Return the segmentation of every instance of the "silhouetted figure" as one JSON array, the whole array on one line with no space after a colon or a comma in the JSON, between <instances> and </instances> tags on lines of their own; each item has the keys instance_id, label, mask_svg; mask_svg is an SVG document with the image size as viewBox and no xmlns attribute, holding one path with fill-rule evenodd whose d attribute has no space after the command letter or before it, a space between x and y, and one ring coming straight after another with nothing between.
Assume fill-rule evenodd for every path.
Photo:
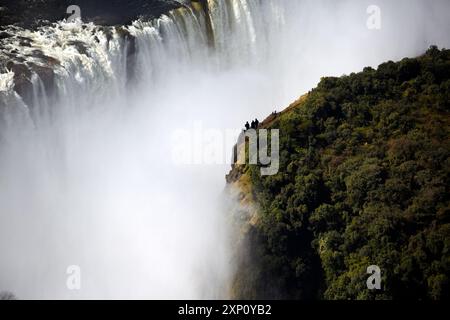
<instances>
[{"instance_id":1,"label":"silhouetted figure","mask_svg":"<svg viewBox=\"0 0 450 320\"><path fill-rule=\"evenodd\" d=\"M255 121L252 121L251 124L251 129L255 129L256 128L255 123Z\"/></svg>"},{"instance_id":2,"label":"silhouetted figure","mask_svg":"<svg viewBox=\"0 0 450 320\"><path fill-rule=\"evenodd\" d=\"M258 129L259 125L259 120L257 119L256 118L254 122L255 126L255 129Z\"/></svg>"},{"instance_id":3,"label":"silhouetted figure","mask_svg":"<svg viewBox=\"0 0 450 320\"><path fill-rule=\"evenodd\" d=\"M245 125L245 127L246 131L250 129L250 125L248 121L247 121Z\"/></svg>"}]
</instances>

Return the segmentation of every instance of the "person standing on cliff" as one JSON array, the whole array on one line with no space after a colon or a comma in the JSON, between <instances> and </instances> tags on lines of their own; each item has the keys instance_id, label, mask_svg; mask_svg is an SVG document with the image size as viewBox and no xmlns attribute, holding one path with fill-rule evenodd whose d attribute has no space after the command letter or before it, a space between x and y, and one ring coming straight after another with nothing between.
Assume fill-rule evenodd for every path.
<instances>
[{"instance_id":1,"label":"person standing on cliff","mask_svg":"<svg viewBox=\"0 0 450 320\"><path fill-rule=\"evenodd\" d=\"M259 120L257 119L256 118L254 122L255 124L255 129L258 129L259 125Z\"/></svg>"},{"instance_id":2,"label":"person standing on cliff","mask_svg":"<svg viewBox=\"0 0 450 320\"><path fill-rule=\"evenodd\" d=\"M245 127L246 131L250 129L250 125L248 121L247 121L245 125Z\"/></svg>"}]
</instances>

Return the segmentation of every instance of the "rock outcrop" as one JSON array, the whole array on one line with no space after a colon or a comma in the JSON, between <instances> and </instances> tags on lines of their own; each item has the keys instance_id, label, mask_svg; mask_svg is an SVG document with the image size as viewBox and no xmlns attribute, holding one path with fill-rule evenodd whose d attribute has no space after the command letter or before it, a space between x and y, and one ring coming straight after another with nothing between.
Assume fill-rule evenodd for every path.
<instances>
[{"instance_id":1,"label":"rock outcrop","mask_svg":"<svg viewBox=\"0 0 450 320\"><path fill-rule=\"evenodd\" d=\"M93 22L100 25L120 25L127 24L141 17L148 18L154 18L169 10L180 6L180 3L176 1L158 0L131 0L127 1L115 0L98 0L94 1L86 0L44 0L40 1L32 0L5 0L0 5L0 26L11 25L12 24L26 28L30 28L58 21L67 18L71 15L66 12L69 5L76 5L80 7L83 21L88 22Z\"/></svg>"}]
</instances>

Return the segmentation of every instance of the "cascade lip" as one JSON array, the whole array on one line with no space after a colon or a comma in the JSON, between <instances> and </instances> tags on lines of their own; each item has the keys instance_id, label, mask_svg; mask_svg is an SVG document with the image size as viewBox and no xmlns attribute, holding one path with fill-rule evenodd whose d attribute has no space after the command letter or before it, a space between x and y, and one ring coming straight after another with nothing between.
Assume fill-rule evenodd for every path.
<instances>
[{"instance_id":1,"label":"cascade lip","mask_svg":"<svg viewBox=\"0 0 450 320\"><path fill-rule=\"evenodd\" d=\"M206 0L133 0L129 1L117 0L100 0L95 2L84 0L44 0L37 2L30 0L5 0L0 7L1 18L0 23L0 74L6 79L8 72L13 71L13 86L2 85L1 91L10 92L11 88L19 94L27 105L31 100L32 74L37 74L42 81L48 93L53 92L55 83L54 78L58 68L63 65L61 57L47 53L42 49L49 46L46 42L36 46L35 35L39 38L48 36L56 30L72 30L72 34L98 31L105 33L109 45L113 32L117 33L121 39L128 42L126 56L129 75L133 74L135 47L135 36L128 28L138 21L143 22L154 21L175 10L198 3L200 3L206 11ZM69 5L76 5L80 7L82 21L74 23L67 20L70 14L65 14ZM64 45L74 47L78 53L89 56L87 45L81 40L65 41ZM95 39L100 42L95 34Z\"/></svg>"},{"instance_id":2,"label":"cascade lip","mask_svg":"<svg viewBox=\"0 0 450 320\"><path fill-rule=\"evenodd\" d=\"M116 28L122 37L132 42L127 54L132 54L134 46L133 38L128 31L122 28L138 20L145 21L156 19L166 13L186 5L178 1L172 0L99 0L95 1L83 0L45 0L37 2L26 0L5 0L0 7L0 73L4 73L11 69L14 73L14 89L26 101L31 89L31 73L35 72L43 79L45 87L49 87L51 92L53 86L54 66L61 64L58 60L45 55L38 48L26 57L23 57L20 47L33 48L33 38L19 36L19 32L27 30L32 31L44 30L49 27L54 27L60 22L62 22L71 15L66 13L67 7L74 4L80 6L83 24L93 23L98 28L103 28L109 34L108 28ZM71 44L76 46L77 50L83 49L84 45L80 40ZM11 49L12 44L18 48ZM37 61L40 66L35 66Z\"/></svg>"},{"instance_id":3,"label":"cascade lip","mask_svg":"<svg viewBox=\"0 0 450 320\"><path fill-rule=\"evenodd\" d=\"M71 5L76 5L80 6L82 18L84 22L94 22L95 24L107 26L122 25L128 24L139 18L151 19L183 5L183 4L175 0L129 0L125 1L121 0L52 0L34 1L26 0L5 0L0 6L0 32L3 27L13 25L28 29L34 29L40 26L47 25L67 18L71 15L66 13L67 7Z\"/></svg>"}]
</instances>

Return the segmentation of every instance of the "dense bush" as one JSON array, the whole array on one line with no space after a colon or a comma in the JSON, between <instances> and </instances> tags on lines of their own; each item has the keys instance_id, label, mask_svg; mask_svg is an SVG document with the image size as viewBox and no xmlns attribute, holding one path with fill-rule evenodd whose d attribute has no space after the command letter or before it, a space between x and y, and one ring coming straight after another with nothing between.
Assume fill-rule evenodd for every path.
<instances>
[{"instance_id":1,"label":"dense bush","mask_svg":"<svg viewBox=\"0 0 450 320\"><path fill-rule=\"evenodd\" d=\"M236 281L245 282L246 292L236 292L237 297L265 298L386 299L410 298L415 299L441 299L449 297L450 265L450 210L449 199L450 141L449 137L450 83L450 51L431 47L426 54L418 58L380 64L377 70L365 68L363 72L337 78L324 78L304 101L277 116L267 127L280 129L281 166L279 174L261 178L258 166L248 166L247 173L252 179L254 195L261 208L259 223L249 231L251 258L238 272ZM382 273L382 291L369 291L366 286L366 268L372 264L380 266Z\"/></svg>"}]
</instances>

